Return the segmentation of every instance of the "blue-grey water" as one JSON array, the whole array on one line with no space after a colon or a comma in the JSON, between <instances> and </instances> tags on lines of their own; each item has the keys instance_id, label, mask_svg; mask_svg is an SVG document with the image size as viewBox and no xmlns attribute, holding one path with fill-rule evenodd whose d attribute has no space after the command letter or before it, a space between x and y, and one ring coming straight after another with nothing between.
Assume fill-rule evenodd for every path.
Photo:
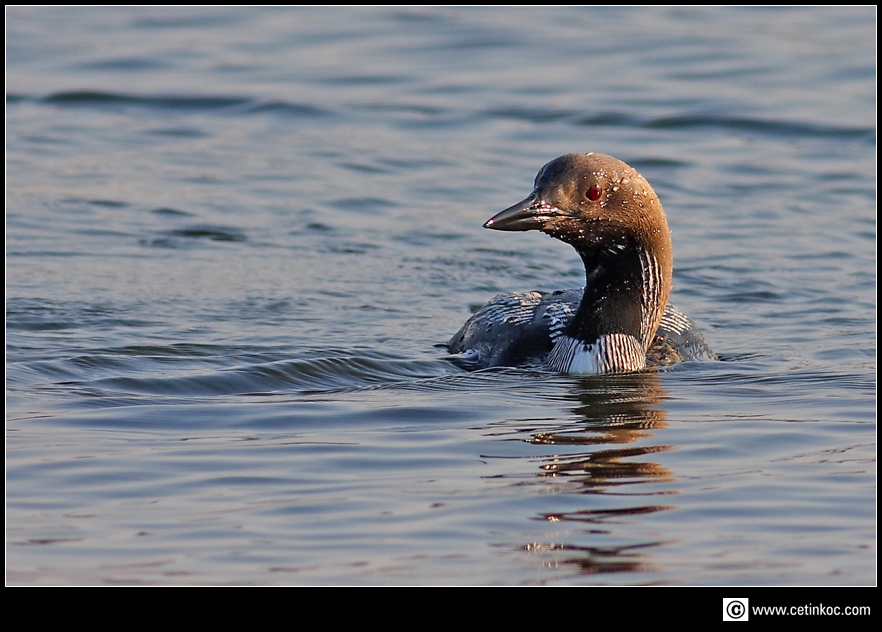
<instances>
[{"instance_id":1,"label":"blue-grey water","mask_svg":"<svg viewBox=\"0 0 882 632\"><path fill-rule=\"evenodd\" d=\"M7 9L6 180L6 573L13 584L559 584L860 585L876 583L876 13L874 7L791 8L18 8ZM579 287L584 272L573 250L538 233L501 233L480 228L489 216L527 196L537 169L559 154L607 152L635 166L652 183L666 208L676 251L672 302L693 318L721 359L626 376L582 378L511 369L466 372L450 362L442 345L479 305L498 292Z\"/></svg>"}]
</instances>

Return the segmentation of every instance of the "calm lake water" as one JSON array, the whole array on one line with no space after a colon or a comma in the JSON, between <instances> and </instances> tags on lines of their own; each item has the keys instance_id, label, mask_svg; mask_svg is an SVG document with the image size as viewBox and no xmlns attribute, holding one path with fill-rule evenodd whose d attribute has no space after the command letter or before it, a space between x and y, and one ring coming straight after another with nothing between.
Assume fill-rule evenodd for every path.
<instances>
[{"instance_id":1,"label":"calm lake water","mask_svg":"<svg viewBox=\"0 0 882 632\"><path fill-rule=\"evenodd\" d=\"M867 585L876 582L876 14L875 8L302 8L18 8L7 10L6 185L6 573L11 584L532 584ZM633 165L652 183L666 208L676 250L672 302L694 319L723 361L690 363L638 375L582 378L511 369L467 373L450 362L442 345L478 306L498 292L579 287L585 274L574 250L537 233L501 233L480 228L489 216L527 196L538 168L559 154L607 152Z\"/></svg>"}]
</instances>

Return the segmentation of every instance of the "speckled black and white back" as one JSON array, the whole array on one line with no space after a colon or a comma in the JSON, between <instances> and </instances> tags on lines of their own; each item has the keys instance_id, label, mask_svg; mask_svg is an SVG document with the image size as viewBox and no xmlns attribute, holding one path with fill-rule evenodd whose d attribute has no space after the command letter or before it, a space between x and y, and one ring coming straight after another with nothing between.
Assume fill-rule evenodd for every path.
<instances>
[{"instance_id":1,"label":"speckled black and white back","mask_svg":"<svg viewBox=\"0 0 882 632\"><path fill-rule=\"evenodd\" d=\"M497 295L475 313L448 342L449 353L458 354L457 363L471 370L499 366L526 366L556 370L560 368L544 366L550 353L577 311L583 295L583 288L550 292L520 292ZM689 360L717 358L693 323L676 307L668 304L646 356L646 367L663 366Z\"/></svg>"}]
</instances>

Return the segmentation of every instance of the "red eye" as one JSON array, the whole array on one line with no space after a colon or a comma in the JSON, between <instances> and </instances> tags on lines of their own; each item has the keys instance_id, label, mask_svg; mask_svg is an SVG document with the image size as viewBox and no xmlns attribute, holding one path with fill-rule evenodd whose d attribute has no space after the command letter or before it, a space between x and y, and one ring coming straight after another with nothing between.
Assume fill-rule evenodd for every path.
<instances>
[{"instance_id":1,"label":"red eye","mask_svg":"<svg viewBox=\"0 0 882 632\"><path fill-rule=\"evenodd\" d=\"M599 184L594 184L587 191L586 195L591 201L596 201L601 198L602 190Z\"/></svg>"}]
</instances>

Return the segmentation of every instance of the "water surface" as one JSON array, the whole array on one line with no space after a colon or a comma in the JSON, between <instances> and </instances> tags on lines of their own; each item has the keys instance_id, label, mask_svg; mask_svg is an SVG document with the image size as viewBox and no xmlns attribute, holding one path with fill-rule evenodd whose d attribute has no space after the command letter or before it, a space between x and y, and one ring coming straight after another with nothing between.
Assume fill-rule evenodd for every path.
<instances>
[{"instance_id":1,"label":"water surface","mask_svg":"<svg viewBox=\"0 0 882 632\"><path fill-rule=\"evenodd\" d=\"M876 413L876 34L873 8L507 8L18 8L7 12L6 381L6 582L17 584L735 584L861 585L875 583ZM512 369L465 373L440 348L475 308L500 291L577 288L584 272L572 249L536 233L504 234L480 229L489 216L526 196L538 167L564 152L609 152L636 167L653 184L667 211L675 248L674 302L697 322L722 362L696 362L638 375L582 378Z\"/></svg>"}]
</instances>

